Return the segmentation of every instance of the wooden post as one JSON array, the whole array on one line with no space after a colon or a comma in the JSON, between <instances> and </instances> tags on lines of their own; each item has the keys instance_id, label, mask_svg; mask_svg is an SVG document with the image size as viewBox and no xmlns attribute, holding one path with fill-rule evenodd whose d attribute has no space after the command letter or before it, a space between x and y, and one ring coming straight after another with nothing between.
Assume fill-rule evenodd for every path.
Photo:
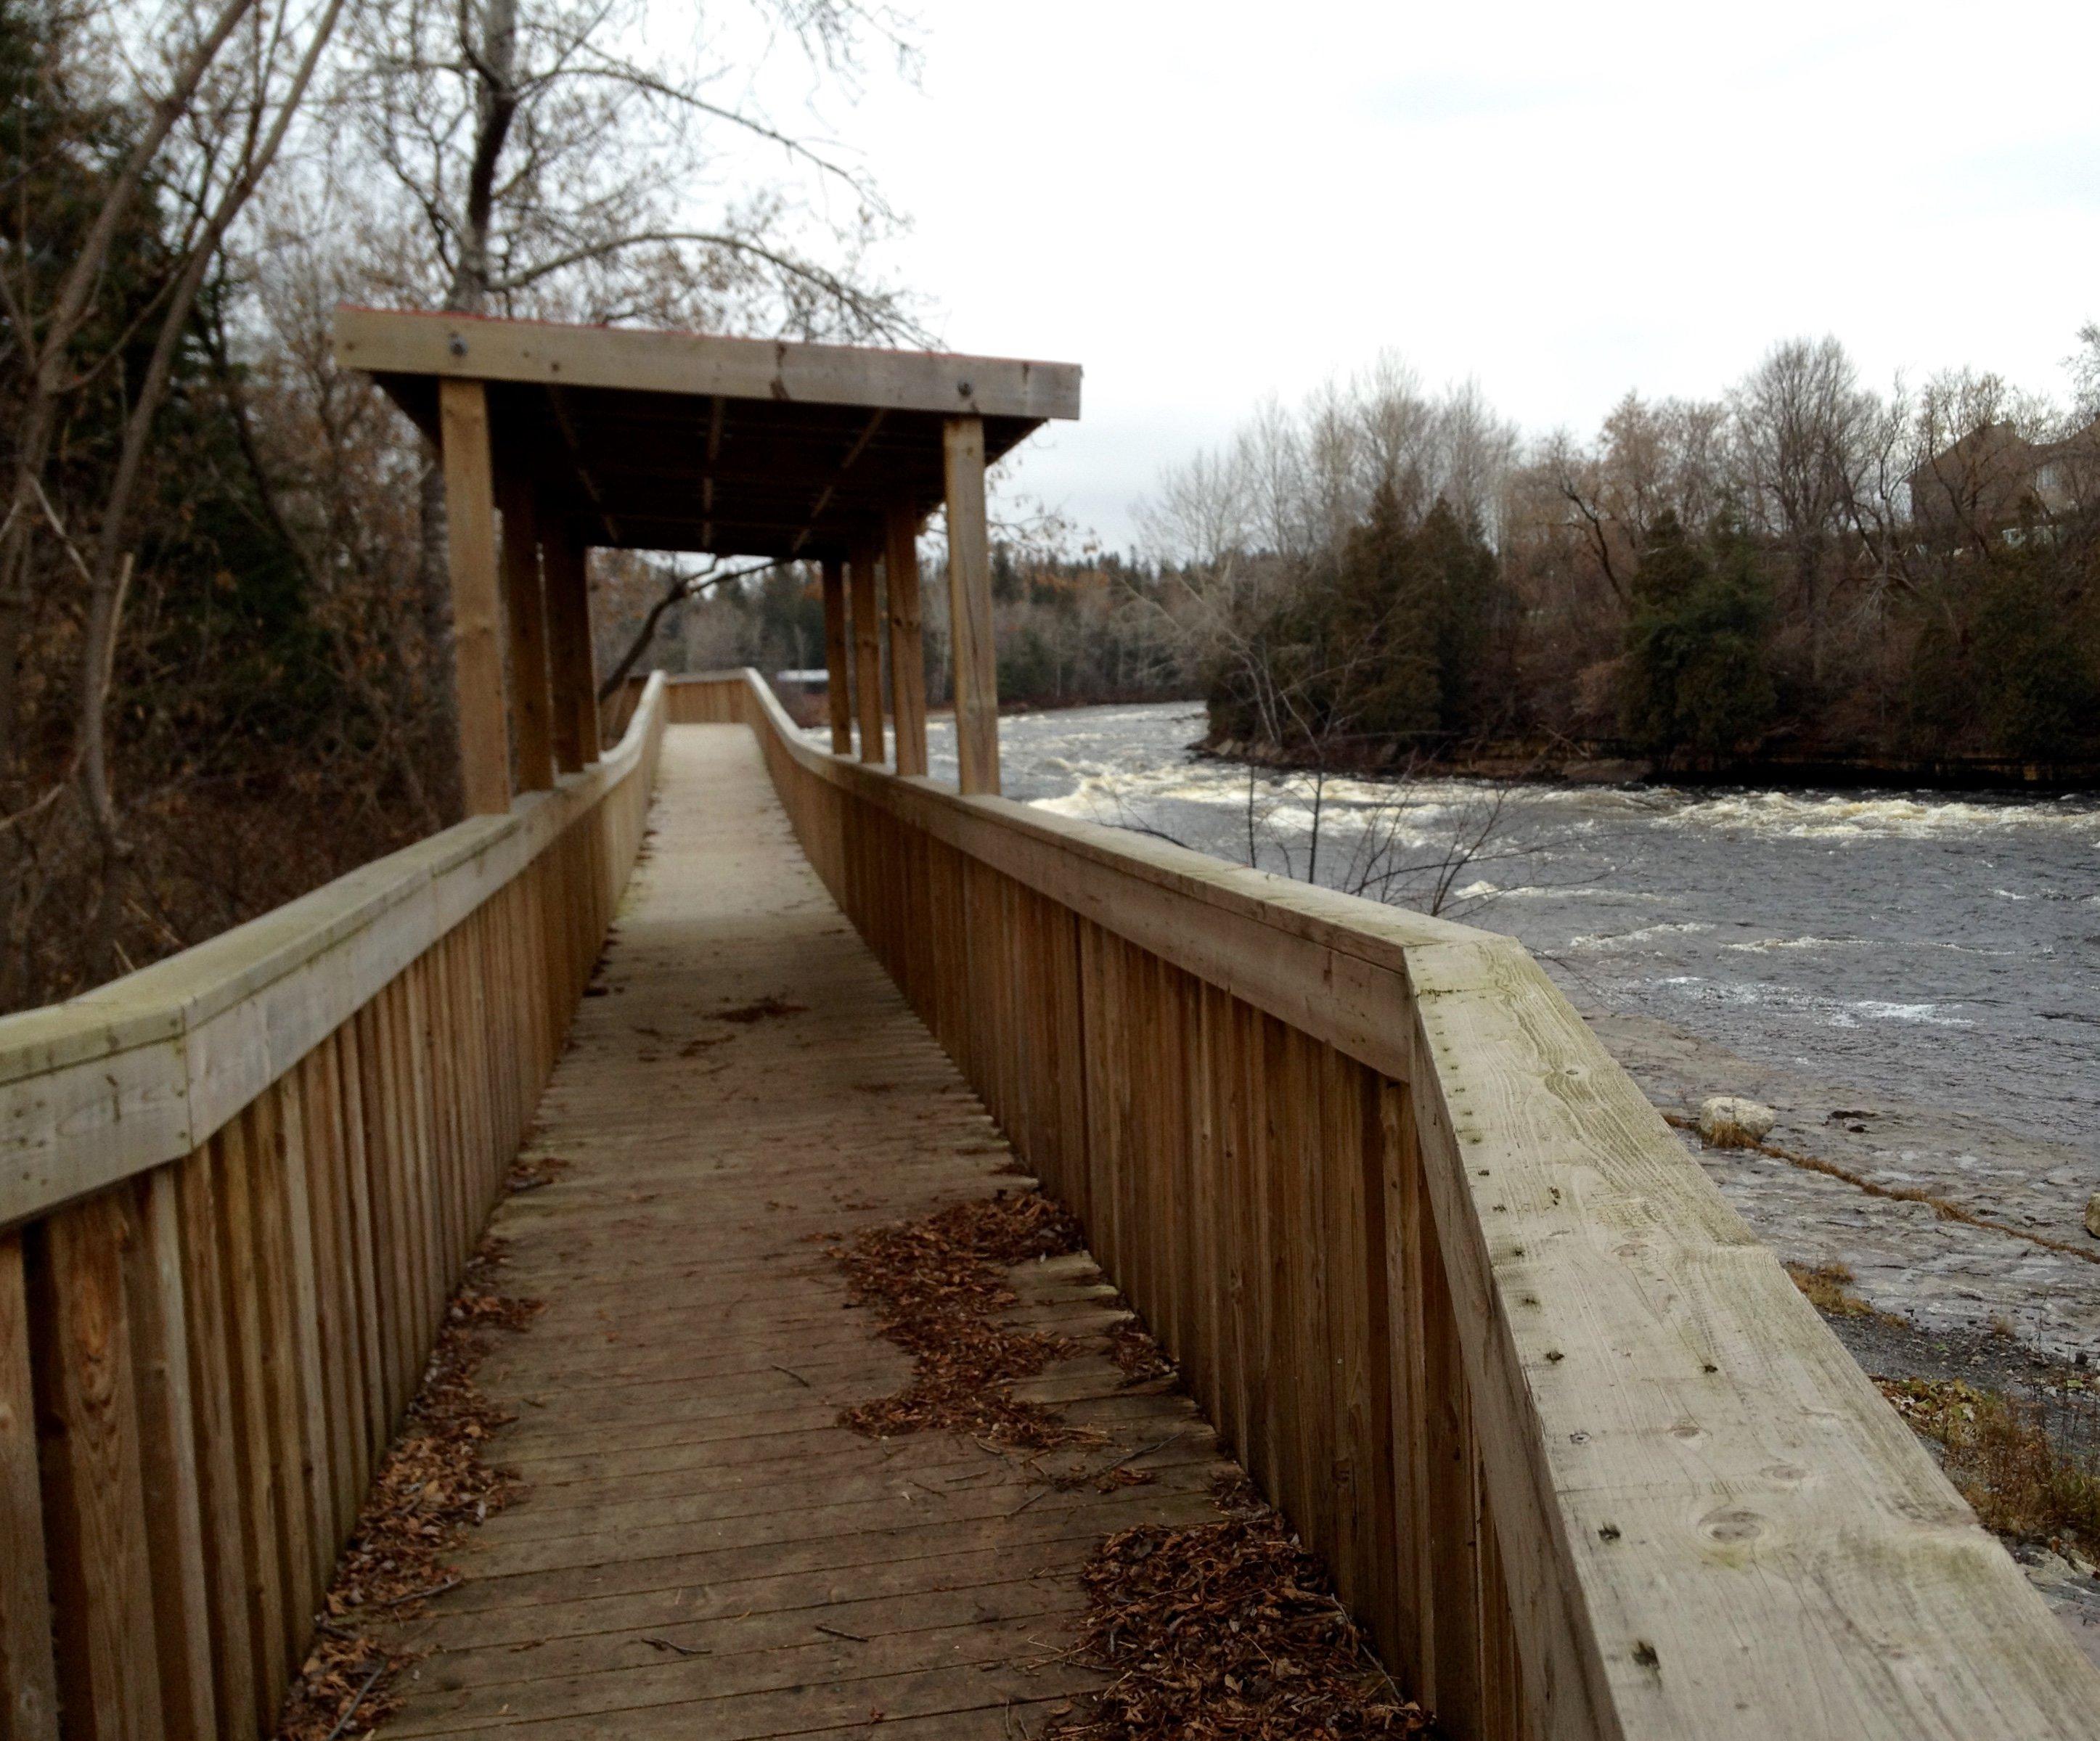
<instances>
[{"instance_id":1,"label":"wooden post","mask_svg":"<svg viewBox=\"0 0 2100 1741\"><path fill-rule=\"evenodd\" d=\"M553 696L553 747L558 768L562 773L576 772L599 756L602 747L588 593L588 555L572 524L562 516L543 516L540 531L547 609Z\"/></svg>"},{"instance_id":2,"label":"wooden post","mask_svg":"<svg viewBox=\"0 0 2100 1741\"><path fill-rule=\"evenodd\" d=\"M508 621L513 722L519 788L527 791L549 790L554 781L545 613L540 567L538 518L530 483L506 474L499 485L502 521L501 566Z\"/></svg>"},{"instance_id":3,"label":"wooden post","mask_svg":"<svg viewBox=\"0 0 2100 1741\"><path fill-rule=\"evenodd\" d=\"M944 426L944 452L960 791L966 794L999 792L995 655L992 632L990 562L984 481L985 453L982 421L974 416L947 418Z\"/></svg>"},{"instance_id":4,"label":"wooden post","mask_svg":"<svg viewBox=\"0 0 2100 1741\"><path fill-rule=\"evenodd\" d=\"M880 764L885 759L879 624L875 570L876 547L869 543L855 549L849 562L854 666L855 701L860 739L860 760L864 763Z\"/></svg>"},{"instance_id":5,"label":"wooden post","mask_svg":"<svg viewBox=\"0 0 2100 1741\"><path fill-rule=\"evenodd\" d=\"M886 518L885 572L889 616L889 655L897 772L902 775L921 775L927 771L926 725L921 615L916 544L919 517L911 508L892 508Z\"/></svg>"},{"instance_id":6,"label":"wooden post","mask_svg":"<svg viewBox=\"0 0 2100 1741\"><path fill-rule=\"evenodd\" d=\"M828 708L833 754L849 755L852 752L851 701L849 685L847 609L844 565L837 558L826 558L822 564Z\"/></svg>"},{"instance_id":7,"label":"wooden post","mask_svg":"<svg viewBox=\"0 0 2100 1741\"><path fill-rule=\"evenodd\" d=\"M505 706L490 443L485 390L479 380L445 377L439 384L452 605L462 788L468 814L505 813L511 797Z\"/></svg>"}]
</instances>

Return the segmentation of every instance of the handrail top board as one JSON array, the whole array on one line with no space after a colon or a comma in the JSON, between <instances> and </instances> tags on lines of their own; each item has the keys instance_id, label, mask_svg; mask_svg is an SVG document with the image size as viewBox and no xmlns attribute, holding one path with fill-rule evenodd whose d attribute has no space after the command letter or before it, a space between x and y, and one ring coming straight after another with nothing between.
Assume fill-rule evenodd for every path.
<instances>
[{"instance_id":1,"label":"handrail top board","mask_svg":"<svg viewBox=\"0 0 2100 1741\"><path fill-rule=\"evenodd\" d=\"M0 1016L0 1228L193 1149L398 972L514 876L555 837L639 767L663 693L661 676L651 679L620 743L583 771L562 778L554 790L522 796L505 816L469 818L176 954L60 1003Z\"/></svg>"}]
</instances>

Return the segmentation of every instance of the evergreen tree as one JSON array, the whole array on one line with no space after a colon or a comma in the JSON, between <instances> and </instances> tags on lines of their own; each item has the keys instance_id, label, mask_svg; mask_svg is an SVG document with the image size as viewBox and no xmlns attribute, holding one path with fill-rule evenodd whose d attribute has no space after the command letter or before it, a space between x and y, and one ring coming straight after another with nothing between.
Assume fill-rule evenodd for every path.
<instances>
[{"instance_id":1,"label":"evergreen tree","mask_svg":"<svg viewBox=\"0 0 2100 1741\"><path fill-rule=\"evenodd\" d=\"M1331 664L1338 676L1336 711L1348 715L1352 732L1379 738L1410 735L1432 729L1440 723L1440 667L1442 585L1434 551L1408 529L1397 492L1388 479L1374 492L1367 519L1348 537L1333 594Z\"/></svg>"},{"instance_id":2,"label":"evergreen tree","mask_svg":"<svg viewBox=\"0 0 2100 1741\"><path fill-rule=\"evenodd\" d=\"M1665 760L1684 750L1711 760L1741 754L1767 729L1777 701L1767 663L1767 644L1773 611L1771 588L1749 541L1732 529L1721 534L1715 550L1687 532L1673 513L1665 511L1648 533L1632 584L1634 608L1628 631L1628 656L1621 698L1622 721L1630 736Z\"/></svg>"},{"instance_id":3,"label":"evergreen tree","mask_svg":"<svg viewBox=\"0 0 2100 1741\"><path fill-rule=\"evenodd\" d=\"M1501 578L1499 562L1470 516L1463 521L1440 496L1427 514L1416 538L1419 558L1434 594L1439 726L1448 734L1462 734L1478 731L1489 722L1489 655L1492 624L1500 594Z\"/></svg>"}]
</instances>

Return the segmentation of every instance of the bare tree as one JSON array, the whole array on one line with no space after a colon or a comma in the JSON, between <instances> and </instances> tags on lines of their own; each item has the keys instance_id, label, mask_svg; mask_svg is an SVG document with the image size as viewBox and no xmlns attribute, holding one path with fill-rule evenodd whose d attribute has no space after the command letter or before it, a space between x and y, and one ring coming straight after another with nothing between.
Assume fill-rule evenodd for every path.
<instances>
[{"instance_id":1,"label":"bare tree","mask_svg":"<svg viewBox=\"0 0 2100 1741\"><path fill-rule=\"evenodd\" d=\"M1791 552L1798 595L1808 625L1811 680L1824 680L1828 611L1828 557L1832 536L1842 524L1857 488L1860 439L1871 416L1871 399L1860 390L1851 359L1834 337L1817 340L1798 338L1776 344L1750 372L1732 399L1743 466L1745 502Z\"/></svg>"},{"instance_id":2,"label":"bare tree","mask_svg":"<svg viewBox=\"0 0 2100 1741\"><path fill-rule=\"evenodd\" d=\"M125 100L146 119L91 183L92 215L55 284L39 274L49 212L22 212L0 281L11 361L24 386L14 408L12 490L0 543L0 731L19 745L20 629L41 549L53 553L81 588L83 627L77 654L73 746L62 774L20 818L48 809L69 787L77 792L102 861L89 937L109 939L121 898L121 869L129 853L109 771L107 716L117 644L135 554L128 544L148 454L181 346L191 337L199 298L229 236L272 167L304 106L343 11L343 0L316 0L303 9L270 11L249 0L221 0L218 6L171 7L155 59L130 68L121 23L111 10L46 15L54 77L86 78L82 61L118 55ZM117 452L102 495L63 515L50 487L54 447L77 405L113 390L122 404ZM177 223L172 245L154 251L154 282L113 288L112 255L150 201L172 206ZM92 958L107 954L106 941L90 945Z\"/></svg>"}]
</instances>

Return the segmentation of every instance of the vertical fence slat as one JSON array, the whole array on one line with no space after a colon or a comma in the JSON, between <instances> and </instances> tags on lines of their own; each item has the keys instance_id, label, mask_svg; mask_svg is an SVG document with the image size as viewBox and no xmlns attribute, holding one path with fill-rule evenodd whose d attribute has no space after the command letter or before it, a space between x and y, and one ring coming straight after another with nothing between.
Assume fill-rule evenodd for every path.
<instances>
[{"instance_id":1,"label":"vertical fence slat","mask_svg":"<svg viewBox=\"0 0 2100 1741\"><path fill-rule=\"evenodd\" d=\"M245 1598L254 1670L249 1690L257 1724L270 1725L282 1693L288 1652L278 1513L285 1500L277 1483L265 1367L268 1344L257 1268L252 1131L245 1115L214 1140L217 1232L227 1309L225 1323L236 1483L240 1501L240 1541L245 1577Z\"/></svg>"},{"instance_id":2,"label":"vertical fence slat","mask_svg":"<svg viewBox=\"0 0 2100 1741\"><path fill-rule=\"evenodd\" d=\"M70 1741L159 1741L163 1734L138 1410L122 1255L129 1241L127 1190L108 1190L46 1216L30 1253L32 1316L46 1545L51 1567L60 1712Z\"/></svg>"},{"instance_id":3,"label":"vertical fence slat","mask_svg":"<svg viewBox=\"0 0 2100 1741\"><path fill-rule=\"evenodd\" d=\"M276 1495L285 1677L288 1681L316 1592L309 1589L313 1562L303 1409L285 1201L287 1163L283 1103L275 1090L255 1102L244 1116L249 1130L249 1161L256 1294L264 1354L261 1371L265 1390L269 1452Z\"/></svg>"},{"instance_id":4,"label":"vertical fence slat","mask_svg":"<svg viewBox=\"0 0 2100 1741\"><path fill-rule=\"evenodd\" d=\"M20 1234L0 1234L0 1522L9 1550L0 1555L0 1741L57 1741L57 1695L38 1466L29 1338L30 1316Z\"/></svg>"},{"instance_id":5,"label":"vertical fence slat","mask_svg":"<svg viewBox=\"0 0 2100 1741\"><path fill-rule=\"evenodd\" d=\"M225 1741L242 1741L254 1732L256 1673L244 1532L244 1496L236 1441L234 1385L227 1354L232 1334L219 1243L214 1153L211 1146L171 1167L180 1232L188 1347L206 1589L206 1616L219 1733Z\"/></svg>"},{"instance_id":6,"label":"vertical fence slat","mask_svg":"<svg viewBox=\"0 0 2100 1741\"><path fill-rule=\"evenodd\" d=\"M346 1538L364 1486L356 1430L360 1391L357 1368L358 1333L351 1303L346 1236L349 1221L343 1179L343 1149L338 1087L334 1073L337 1049L332 1037L304 1061L302 1102L306 1121L307 1188L315 1282L316 1334L321 1354L330 1482L327 1541L332 1555Z\"/></svg>"},{"instance_id":7,"label":"vertical fence slat","mask_svg":"<svg viewBox=\"0 0 2100 1741\"><path fill-rule=\"evenodd\" d=\"M127 1299L139 1413L142 1469L165 1723L170 1741L208 1741L218 1730L209 1625L200 1623L209 1611L197 1466L195 1414L186 1327L188 1315L181 1255L181 1219L172 1172L164 1166L139 1182L139 1237L127 1267Z\"/></svg>"},{"instance_id":8,"label":"vertical fence slat","mask_svg":"<svg viewBox=\"0 0 2100 1741\"><path fill-rule=\"evenodd\" d=\"M276 1090L280 1219L287 1269L286 1310L292 1333L288 1349L299 1427L307 1576L301 1613L311 1613L330 1581L337 1548L332 1500L334 1477L329 1422L329 1381L321 1338L320 1285L313 1236L313 1202L304 1070L294 1070L282 1079Z\"/></svg>"},{"instance_id":9,"label":"vertical fence slat","mask_svg":"<svg viewBox=\"0 0 2100 1741\"><path fill-rule=\"evenodd\" d=\"M349 1308L357 1322L358 1377L363 1392L359 1421L360 1467L368 1482L382 1452L390 1422L388 1403L387 1350L380 1296L377 1244L363 1090L362 1016L338 1030L333 1067L334 1086L344 1132L343 1188L351 1219L346 1223L352 1292Z\"/></svg>"}]
</instances>

